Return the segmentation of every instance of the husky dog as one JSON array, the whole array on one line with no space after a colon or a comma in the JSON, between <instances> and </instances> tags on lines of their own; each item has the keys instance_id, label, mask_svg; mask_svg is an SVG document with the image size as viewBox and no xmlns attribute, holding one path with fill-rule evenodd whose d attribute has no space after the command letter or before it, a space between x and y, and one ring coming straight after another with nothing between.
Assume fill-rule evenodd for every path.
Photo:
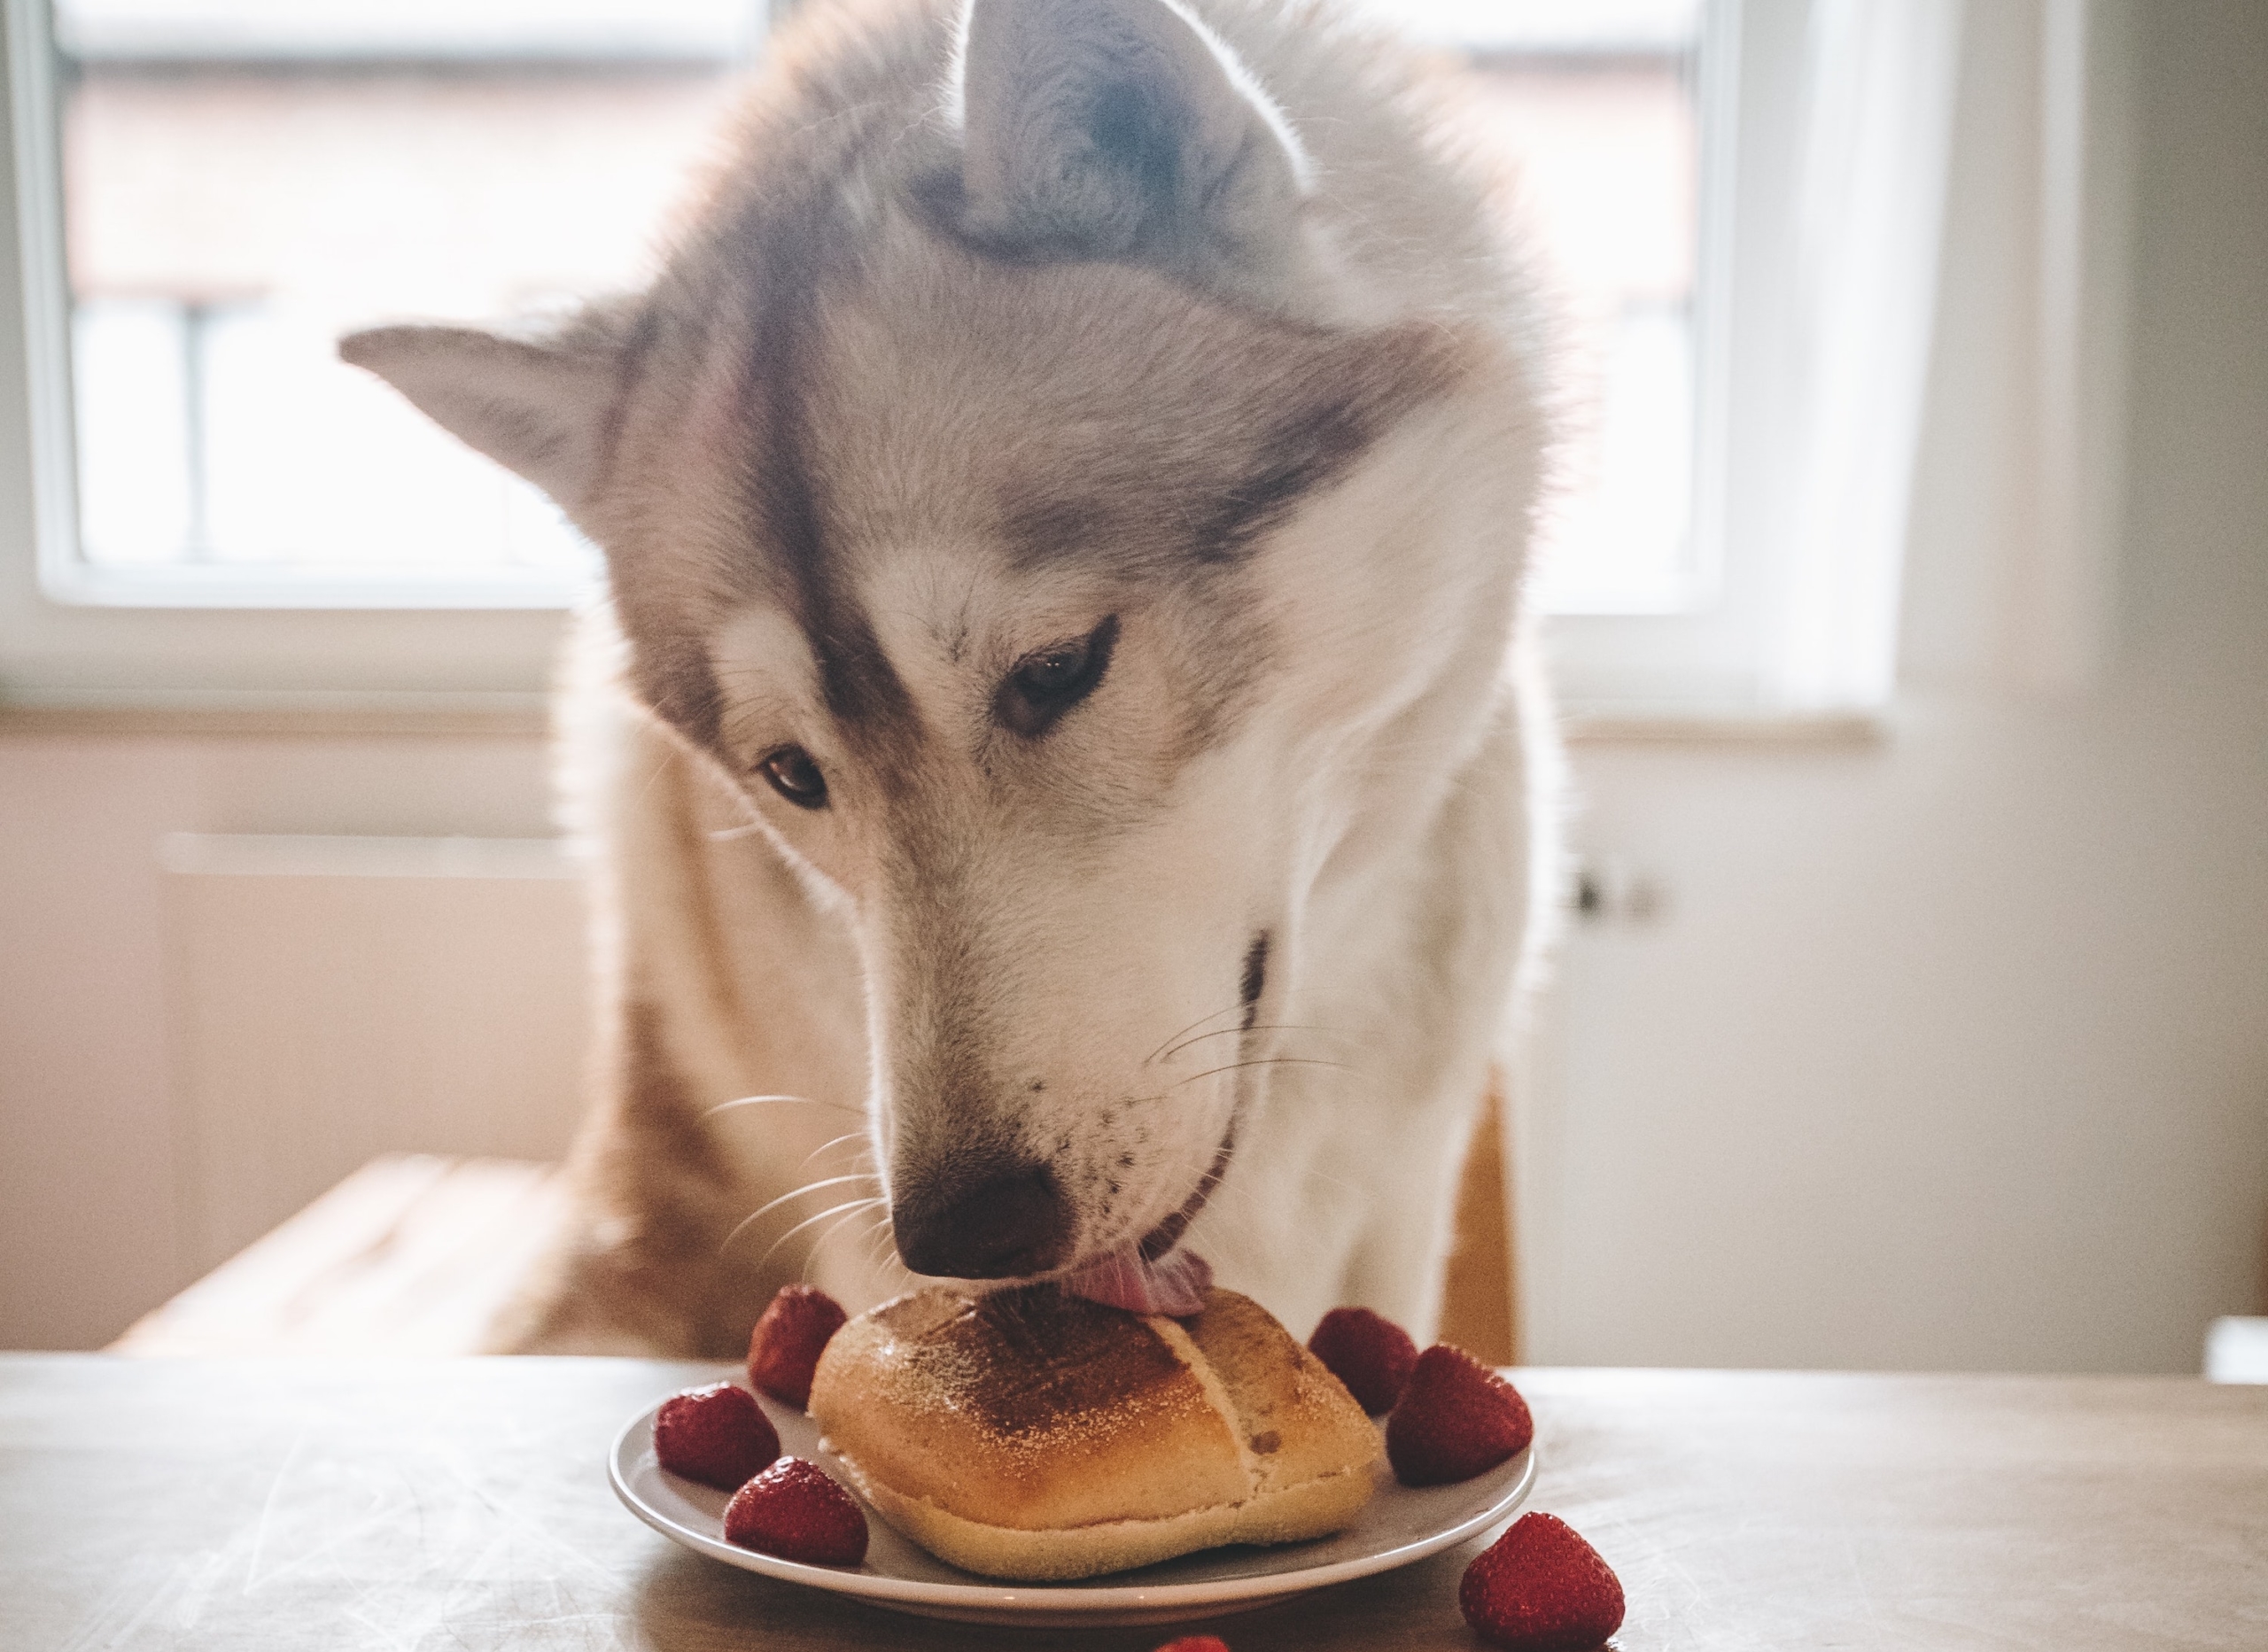
<instances>
[{"instance_id":1,"label":"husky dog","mask_svg":"<svg viewBox=\"0 0 2268 1652\"><path fill-rule=\"evenodd\" d=\"M574 1153L582 1213L499 1341L524 1348L733 1353L775 1284L802 1273L858 1309L913 1273L981 1280L1040 1278L1143 1310L1184 1311L1211 1268L1301 1328L1337 1303L1370 1304L1426 1338L1436 1322L1457 1175L1542 927L1555 756L1520 597L1544 404L1534 310L1472 173L1440 129L1441 88L1416 58L1307 0L889 0L805 6L752 85L731 150L649 290L540 338L408 325L356 334L341 348L465 441L544 487L607 555L610 602L585 624L564 725L568 774L595 865L605 1027L602 1089Z\"/></svg>"}]
</instances>

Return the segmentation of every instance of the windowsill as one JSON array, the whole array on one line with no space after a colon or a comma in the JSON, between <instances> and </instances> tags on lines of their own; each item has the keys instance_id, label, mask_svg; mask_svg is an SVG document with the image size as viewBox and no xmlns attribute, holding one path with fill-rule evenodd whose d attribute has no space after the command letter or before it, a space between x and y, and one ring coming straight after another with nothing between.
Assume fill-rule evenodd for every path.
<instances>
[{"instance_id":1,"label":"windowsill","mask_svg":"<svg viewBox=\"0 0 2268 1652\"><path fill-rule=\"evenodd\" d=\"M167 610L330 611L399 612L489 610L571 611L587 599L595 580L590 572L509 569L482 573L353 571L319 566L199 564L141 568L100 568L71 562L50 569L42 578L43 594L56 603L76 607Z\"/></svg>"},{"instance_id":2,"label":"windowsill","mask_svg":"<svg viewBox=\"0 0 2268 1652\"><path fill-rule=\"evenodd\" d=\"M0 737L365 738L369 737L540 738L549 732L548 696L540 694L402 694L280 697L222 694L46 703L0 702Z\"/></svg>"},{"instance_id":3,"label":"windowsill","mask_svg":"<svg viewBox=\"0 0 2268 1652\"><path fill-rule=\"evenodd\" d=\"M1783 747L1852 749L1872 748L1887 741L1890 718L1881 711L1773 711L1751 709L1585 706L1578 704L1562 709L1561 727L1567 742L1577 745Z\"/></svg>"},{"instance_id":4,"label":"windowsill","mask_svg":"<svg viewBox=\"0 0 2268 1652\"><path fill-rule=\"evenodd\" d=\"M286 697L216 694L43 703L0 702L0 738L22 736L243 738L481 737L543 737L549 730L548 696L539 694L408 694ZM1562 714L1565 740L1578 746L1728 746L1860 749L1880 746L1888 736L1888 721L1882 714L1860 712L1781 713L1718 710L1575 708Z\"/></svg>"}]
</instances>

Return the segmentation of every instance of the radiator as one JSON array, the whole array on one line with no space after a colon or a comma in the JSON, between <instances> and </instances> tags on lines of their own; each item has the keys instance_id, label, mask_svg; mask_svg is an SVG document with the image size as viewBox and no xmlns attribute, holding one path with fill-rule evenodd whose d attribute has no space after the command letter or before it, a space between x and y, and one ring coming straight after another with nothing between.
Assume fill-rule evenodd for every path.
<instances>
[{"instance_id":1,"label":"radiator","mask_svg":"<svg viewBox=\"0 0 2268 1652\"><path fill-rule=\"evenodd\" d=\"M589 1028L580 883L573 865L552 840L176 835L161 845L188 1259L201 1274L237 1252L376 1155L394 1151L539 1160L560 1157L578 1113Z\"/></svg>"}]
</instances>

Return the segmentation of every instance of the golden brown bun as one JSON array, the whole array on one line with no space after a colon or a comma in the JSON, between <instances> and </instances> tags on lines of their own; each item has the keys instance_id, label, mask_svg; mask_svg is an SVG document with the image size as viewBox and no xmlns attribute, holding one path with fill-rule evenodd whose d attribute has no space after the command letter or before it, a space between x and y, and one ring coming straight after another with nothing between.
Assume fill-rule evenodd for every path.
<instances>
[{"instance_id":1,"label":"golden brown bun","mask_svg":"<svg viewBox=\"0 0 2268 1652\"><path fill-rule=\"evenodd\" d=\"M1132 1315L1037 1287L973 1297L938 1288L904 1297L850 1322L828 1343L812 1383L809 1410L858 1489L894 1527L949 1563L984 1575L1025 1581L1075 1578L1138 1566L1223 1543L1288 1543L1344 1529L1371 1495L1379 1434L1342 1385L1252 1300L1214 1289L1201 1315L1184 1322Z\"/></svg>"}]
</instances>

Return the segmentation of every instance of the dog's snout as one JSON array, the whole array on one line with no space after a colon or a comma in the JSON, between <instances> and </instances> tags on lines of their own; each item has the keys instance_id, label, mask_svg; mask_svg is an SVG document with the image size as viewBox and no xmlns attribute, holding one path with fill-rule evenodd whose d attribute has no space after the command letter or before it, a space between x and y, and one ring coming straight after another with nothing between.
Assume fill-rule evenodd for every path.
<instances>
[{"instance_id":1,"label":"dog's snout","mask_svg":"<svg viewBox=\"0 0 2268 1652\"><path fill-rule=\"evenodd\" d=\"M1043 1165L1032 1164L974 1179L940 1180L916 1186L894 1203L892 1215L898 1250L907 1268L919 1274L970 1279L1017 1277L1044 1272L1066 1260L1072 1227L1070 1213L1052 1172Z\"/></svg>"}]
</instances>

